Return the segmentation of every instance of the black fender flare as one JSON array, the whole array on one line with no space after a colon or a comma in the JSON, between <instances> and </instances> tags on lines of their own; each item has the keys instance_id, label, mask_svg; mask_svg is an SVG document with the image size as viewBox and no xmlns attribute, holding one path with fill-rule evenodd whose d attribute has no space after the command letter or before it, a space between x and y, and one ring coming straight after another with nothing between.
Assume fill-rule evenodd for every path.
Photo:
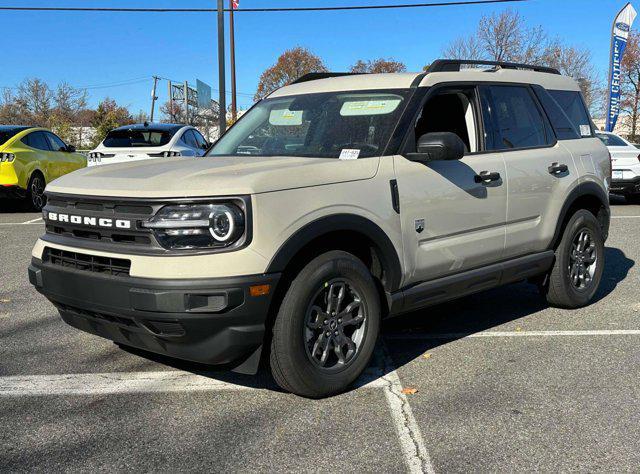
<instances>
[{"instance_id":1,"label":"black fender flare","mask_svg":"<svg viewBox=\"0 0 640 474\"><path fill-rule=\"evenodd\" d=\"M591 196L596 198L601 202L602 206L605 211L602 216L596 216L603 220L601 222L603 230L605 241L608 235L610 220L609 197L603 188L596 183L590 181L579 184L570 192L563 205L556 225L556 229L549 249L554 249L561 238L565 223L568 217L568 214L571 208L578 199L584 196Z\"/></svg>"},{"instance_id":2,"label":"black fender flare","mask_svg":"<svg viewBox=\"0 0 640 474\"><path fill-rule=\"evenodd\" d=\"M370 220L361 216L353 214L333 214L318 219L302 227L283 243L269 263L266 273L276 273L283 272L294 256L312 241L326 234L338 231L347 231L356 232L364 235L370 239L376 247L382 265L386 272L385 285L387 291L394 291L399 288L402 277L402 271L399 256L393 244L385 232L376 224Z\"/></svg>"}]
</instances>

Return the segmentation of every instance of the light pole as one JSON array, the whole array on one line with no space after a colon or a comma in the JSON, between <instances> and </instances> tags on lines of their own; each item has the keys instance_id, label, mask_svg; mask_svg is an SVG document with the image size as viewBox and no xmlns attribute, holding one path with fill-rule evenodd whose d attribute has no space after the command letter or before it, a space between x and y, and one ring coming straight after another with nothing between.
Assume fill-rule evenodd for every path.
<instances>
[{"instance_id":1,"label":"light pole","mask_svg":"<svg viewBox=\"0 0 640 474\"><path fill-rule=\"evenodd\" d=\"M224 0L217 0L218 39L218 56L219 78L219 136L222 136L226 129L226 115L225 64L225 50L224 27Z\"/></svg>"}]
</instances>

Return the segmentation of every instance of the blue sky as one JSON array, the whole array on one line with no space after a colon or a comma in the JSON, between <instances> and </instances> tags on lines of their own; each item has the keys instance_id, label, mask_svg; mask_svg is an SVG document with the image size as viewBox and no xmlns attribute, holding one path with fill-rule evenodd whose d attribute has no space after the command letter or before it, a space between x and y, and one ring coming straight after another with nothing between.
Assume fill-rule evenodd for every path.
<instances>
[{"instance_id":1,"label":"blue sky","mask_svg":"<svg viewBox=\"0 0 640 474\"><path fill-rule=\"evenodd\" d=\"M217 79L216 19L214 14L202 13L145 14L141 13L93 13L1 12L4 65L0 86L11 87L28 77L40 77L52 85L64 80L76 86L94 86L89 91L91 105L109 95L135 112L150 108L151 76L155 74L179 81L201 79L215 87ZM442 48L453 38L473 32L481 15L505 9L505 5L343 12L267 13L236 13L236 48L239 102L242 107L250 106L260 72L275 62L278 55L286 49L298 45L306 47L323 58L331 70L345 70L358 59L392 57L407 64L409 70L418 70L441 55ZM594 63L604 78L608 62L611 23L616 13L627 2L623 0L531 0L508 6L522 14L530 25L541 25L552 35L592 50ZM195 7L214 7L215 0L0 0L0 5L49 6ZM390 3L394 0L241 0L241 7L354 5ZM159 92L161 103L167 99L167 84L161 82ZM401 3L418 3L419 0L395 0Z\"/></svg>"}]
</instances>

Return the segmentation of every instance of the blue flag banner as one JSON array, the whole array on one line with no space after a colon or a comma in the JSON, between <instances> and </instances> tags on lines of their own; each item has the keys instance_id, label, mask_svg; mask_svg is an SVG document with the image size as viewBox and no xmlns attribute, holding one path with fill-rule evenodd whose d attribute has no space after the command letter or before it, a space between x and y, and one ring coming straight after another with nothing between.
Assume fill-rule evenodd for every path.
<instances>
[{"instance_id":1,"label":"blue flag banner","mask_svg":"<svg viewBox=\"0 0 640 474\"><path fill-rule=\"evenodd\" d=\"M611 58L610 62L609 85L608 111L606 119L606 131L612 132L616 125L620 110L621 96L621 71L622 61L632 25L637 15L636 9L629 2L619 13L614 22L612 33Z\"/></svg>"}]
</instances>

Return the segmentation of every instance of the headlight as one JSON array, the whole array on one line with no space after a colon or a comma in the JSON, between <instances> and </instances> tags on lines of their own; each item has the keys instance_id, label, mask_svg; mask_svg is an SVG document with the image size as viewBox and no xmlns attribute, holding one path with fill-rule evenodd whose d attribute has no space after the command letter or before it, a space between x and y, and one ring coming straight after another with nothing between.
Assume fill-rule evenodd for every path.
<instances>
[{"instance_id":1,"label":"headlight","mask_svg":"<svg viewBox=\"0 0 640 474\"><path fill-rule=\"evenodd\" d=\"M245 214L237 205L230 203L213 203L211 204L191 204L168 206L164 207L149 221L141 224L142 226L153 230L160 244L167 249L209 249L229 247L238 242L245 233Z\"/></svg>"},{"instance_id":2,"label":"headlight","mask_svg":"<svg viewBox=\"0 0 640 474\"><path fill-rule=\"evenodd\" d=\"M12 153L0 153L0 162L13 162L15 159L15 155Z\"/></svg>"}]
</instances>

